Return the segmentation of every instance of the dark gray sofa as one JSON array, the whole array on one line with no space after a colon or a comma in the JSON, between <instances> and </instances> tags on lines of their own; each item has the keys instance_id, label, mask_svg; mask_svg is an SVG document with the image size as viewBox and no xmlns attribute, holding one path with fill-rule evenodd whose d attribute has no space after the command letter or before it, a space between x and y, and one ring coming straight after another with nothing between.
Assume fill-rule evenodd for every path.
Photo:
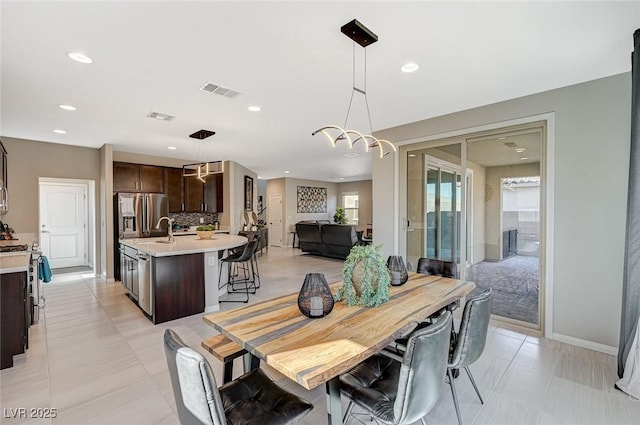
<instances>
[{"instance_id":1,"label":"dark gray sofa","mask_svg":"<svg viewBox=\"0 0 640 425\"><path fill-rule=\"evenodd\" d=\"M306 221L296 223L296 231L299 243L299 247L302 251L317 255L341 259L346 259L352 247L358 244L360 240L359 234L360 232L356 232L355 227L350 225L329 224L313 221Z\"/></svg>"}]
</instances>

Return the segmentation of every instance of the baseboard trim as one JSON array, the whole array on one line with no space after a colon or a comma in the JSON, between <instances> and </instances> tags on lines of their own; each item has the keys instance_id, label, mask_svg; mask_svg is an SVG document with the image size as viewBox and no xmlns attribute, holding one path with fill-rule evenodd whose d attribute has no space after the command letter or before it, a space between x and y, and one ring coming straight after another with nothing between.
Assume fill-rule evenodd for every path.
<instances>
[{"instance_id":1,"label":"baseboard trim","mask_svg":"<svg viewBox=\"0 0 640 425\"><path fill-rule=\"evenodd\" d=\"M589 349L607 354L616 356L618 353L618 348L614 346L610 346L603 344L598 343L557 333L552 333L552 339L561 342Z\"/></svg>"}]
</instances>

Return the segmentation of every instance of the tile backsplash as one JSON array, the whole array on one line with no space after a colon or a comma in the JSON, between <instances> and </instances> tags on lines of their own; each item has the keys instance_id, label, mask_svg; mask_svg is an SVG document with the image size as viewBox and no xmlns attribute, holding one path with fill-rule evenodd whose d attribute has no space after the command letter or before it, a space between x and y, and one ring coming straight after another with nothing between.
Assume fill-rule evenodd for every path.
<instances>
[{"instance_id":1,"label":"tile backsplash","mask_svg":"<svg viewBox=\"0 0 640 425\"><path fill-rule=\"evenodd\" d=\"M218 220L218 213L172 213L168 216L174 220L174 224L185 226L195 226L201 224L200 219L203 218L203 224L212 224Z\"/></svg>"}]
</instances>

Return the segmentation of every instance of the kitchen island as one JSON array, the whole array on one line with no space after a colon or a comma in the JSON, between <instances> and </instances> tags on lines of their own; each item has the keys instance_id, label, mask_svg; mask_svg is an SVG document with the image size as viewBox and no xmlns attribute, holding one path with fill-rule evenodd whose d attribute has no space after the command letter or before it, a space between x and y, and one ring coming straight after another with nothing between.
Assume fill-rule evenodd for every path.
<instances>
[{"instance_id":1,"label":"kitchen island","mask_svg":"<svg viewBox=\"0 0 640 425\"><path fill-rule=\"evenodd\" d=\"M163 237L120 240L120 244L138 251L137 281L138 285L138 303L155 324L203 312L210 312L219 310L218 295L218 288L226 282L219 282L219 252L246 244L247 237L218 233L211 239L199 239L195 236L180 236L169 242L167 237ZM222 279L226 279L226 273L222 273Z\"/></svg>"}]
</instances>

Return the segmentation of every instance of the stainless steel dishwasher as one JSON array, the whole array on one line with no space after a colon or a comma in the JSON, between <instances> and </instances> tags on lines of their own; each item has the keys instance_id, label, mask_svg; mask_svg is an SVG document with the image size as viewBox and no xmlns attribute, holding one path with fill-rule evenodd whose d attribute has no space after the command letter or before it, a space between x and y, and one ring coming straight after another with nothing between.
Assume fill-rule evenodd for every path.
<instances>
[{"instance_id":1,"label":"stainless steel dishwasher","mask_svg":"<svg viewBox=\"0 0 640 425\"><path fill-rule=\"evenodd\" d=\"M151 259L149 255L139 250L137 254L138 262L138 282L139 286L138 295L138 305L149 315L153 315L151 273Z\"/></svg>"}]
</instances>

